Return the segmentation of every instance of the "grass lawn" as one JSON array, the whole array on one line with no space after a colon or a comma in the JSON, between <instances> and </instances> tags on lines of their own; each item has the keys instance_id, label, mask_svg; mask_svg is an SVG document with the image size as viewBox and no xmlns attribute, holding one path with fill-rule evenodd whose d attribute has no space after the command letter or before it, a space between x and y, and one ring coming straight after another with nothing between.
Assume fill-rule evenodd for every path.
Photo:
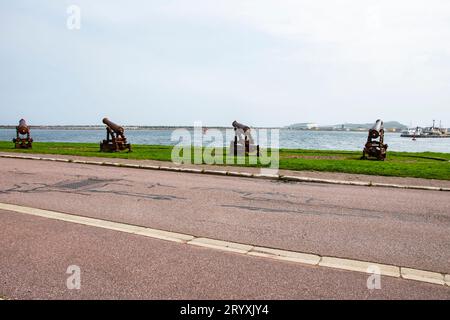
<instances>
[{"instance_id":1,"label":"grass lawn","mask_svg":"<svg viewBox=\"0 0 450 320\"><path fill-rule=\"evenodd\" d=\"M427 152L423 153L389 152L385 161L359 160L362 152L344 151L329 151L286 149L280 149L280 169L325 171L377 175L450 180L450 153L435 153ZM99 152L99 145L94 143L64 143L34 142L32 150L15 150L12 142L0 141L0 151L7 152L35 153L102 157L109 158L141 159L171 161L172 146L140 145L133 145L131 154L127 152L107 153ZM265 166L260 164L252 164L246 163L239 166ZM231 164L224 160L227 165Z\"/></svg>"}]
</instances>

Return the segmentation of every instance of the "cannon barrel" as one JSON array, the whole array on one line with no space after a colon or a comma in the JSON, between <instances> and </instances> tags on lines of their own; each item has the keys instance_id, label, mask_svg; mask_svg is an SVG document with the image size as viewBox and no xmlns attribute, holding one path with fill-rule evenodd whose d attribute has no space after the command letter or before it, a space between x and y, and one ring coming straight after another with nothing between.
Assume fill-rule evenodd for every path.
<instances>
[{"instance_id":1,"label":"cannon barrel","mask_svg":"<svg viewBox=\"0 0 450 320\"><path fill-rule=\"evenodd\" d=\"M25 120L23 119L22 118L19 122L19 124L17 128L18 132L23 135L28 134L29 132L29 128Z\"/></svg>"},{"instance_id":2,"label":"cannon barrel","mask_svg":"<svg viewBox=\"0 0 450 320\"><path fill-rule=\"evenodd\" d=\"M379 119L378 119L369 131L369 135L373 137L374 138L378 138L380 135L381 130L383 130L383 121Z\"/></svg>"},{"instance_id":3,"label":"cannon barrel","mask_svg":"<svg viewBox=\"0 0 450 320\"><path fill-rule=\"evenodd\" d=\"M235 120L234 122L233 120L232 126L236 129L241 129L245 132L251 129L247 126L238 122Z\"/></svg>"},{"instance_id":4,"label":"cannon barrel","mask_svg":"<svg viewBox=\"0 0 450 320\"><path fill-rule=\"evenodd\" d=\"M116 133L122 135L123 135L124 131L123 127L120 126L111 121L107 118L104 118L102 122L106 125Z\"/></svg>"}]
</instances>

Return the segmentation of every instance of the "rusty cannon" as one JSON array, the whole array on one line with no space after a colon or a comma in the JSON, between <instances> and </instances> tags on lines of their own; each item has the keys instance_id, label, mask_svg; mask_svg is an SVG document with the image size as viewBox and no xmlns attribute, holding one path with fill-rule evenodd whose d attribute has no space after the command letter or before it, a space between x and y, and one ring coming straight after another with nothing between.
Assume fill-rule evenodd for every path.
<instances>
[{"instance_id":1,"label":"rusty cannon","mask_svg":"<svg viewBox=\"0 0 450 320\"><path fill-rule=\"evenodd\" d=\"M373 127L369 131L367 141L363 150L363 155L360 159L368 159L368 157L376 158L376 159L384 161L385 160L388 146L387 144L384 144L384 129L382 120L378 119L375 123Z\"/></svg>"},{"instance_id":2,"label":"rusty cannon","mask_svg":"<svg viewBox=\"0 0 450 320\"><path fill-rule=\"evenodd\" d=\"M16 126L16 138L12 139L14 144L16 149L22 148L27 149L31 149L33 140L31 137L30 129L25 120L21 119L18 126Z\"/></svg>"},{"instance_id":3,"label":"rusty cannon","mask_svg":"<svg viewBox=\"0 0 450 320\"><path fill-rule=\"evenodd\" d=\"M106 125L106 139L100 142L100 151L105 152L115 152L124 150L128 149L129 153L131 150L131 146L128 142L124 134L124 128L118 125L111 121L107 118L104 118L102 122Z\"/></svg>"},{"instance_id":4,"label":"rusty cannon","mask_svg":"<svg viewBox=\"0 0 450 320\"><path fill-rule=\"evenodd\" d=\"M231 142L230 149L230 154L233 154L234 156L241 155L247 155L251 152L256 151L256 154L259 158L260 152L259 145L255 145L254 140L251 134L251 130L249 126L240 123L236 121L231 122L235 132L234 140Z\"/></svg>"}]
</instances>

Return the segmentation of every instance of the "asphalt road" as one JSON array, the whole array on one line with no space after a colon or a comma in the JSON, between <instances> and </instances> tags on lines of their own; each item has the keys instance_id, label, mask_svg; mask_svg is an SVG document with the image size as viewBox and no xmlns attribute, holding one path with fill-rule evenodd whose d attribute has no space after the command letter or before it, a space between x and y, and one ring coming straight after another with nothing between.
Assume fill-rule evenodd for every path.
<instances>
[{"instance_id":1,"label":"asphalt road","mask_svg":"<svg viewBox=\"0 0 450 320\"><path fill-rule=\"evenodd\" d=\"M23 160L0 159L0 202L51 210L231 241L353 259L398 265L450 274L450 195L445 192L279 182L240 178L118 168ZM257 298L450 298L450 288L408 280L383 277L381 290L367 290L367 275L240 255L145 238L144 237L9 212L0 211L0 295L10 298L226 298L234 299ZM69 276L65 272L69 265L79 265L82 273L82 290L67 290L65 279Z\"/></svg>"}]
</instances>

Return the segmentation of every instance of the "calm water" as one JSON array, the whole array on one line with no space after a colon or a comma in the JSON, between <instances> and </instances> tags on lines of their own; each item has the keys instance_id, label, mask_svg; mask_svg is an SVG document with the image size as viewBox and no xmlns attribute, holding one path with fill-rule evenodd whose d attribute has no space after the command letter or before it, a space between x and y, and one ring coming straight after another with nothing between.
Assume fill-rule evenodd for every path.
<instances>
[{"instance_id":1,"label":"calm water","mask_svg":"<svg viewBox=\"0 0 450 320\"><path fill-rule=\"evenodd\" d=\"M326 150L362 150L367 138L367 132L327 132L323 131L319 132L308 131L286 130L280 129L280 148L287 148L313 149ZM385 141L389 146L388 150L395 151L400 151L421 152L425 151L444 152L450 153L450 138L444 139L418 139L412 142L411 138L401 138L399 133L387 133L385 136ZM32 134L34 141L51 142L99 142L105 138L105 130L45 130L33 129ZM166 145L173 145L177 143L176 141L171 141L171 135L173 130L155 130L126 130L126 136L130 143L139 144ZM0 140L5 141L10 141L15 135L15 130L7 129L0 129ZM227 140L225 145L229 145L229 140ZM198 145L199 141L194 142ZM203 144L207 144L206 140Z\"/></svg>"}]
</instances>

